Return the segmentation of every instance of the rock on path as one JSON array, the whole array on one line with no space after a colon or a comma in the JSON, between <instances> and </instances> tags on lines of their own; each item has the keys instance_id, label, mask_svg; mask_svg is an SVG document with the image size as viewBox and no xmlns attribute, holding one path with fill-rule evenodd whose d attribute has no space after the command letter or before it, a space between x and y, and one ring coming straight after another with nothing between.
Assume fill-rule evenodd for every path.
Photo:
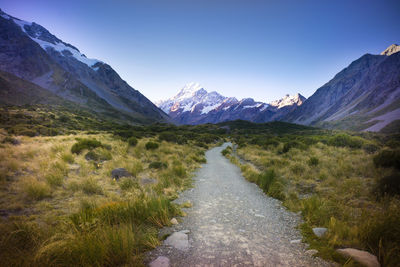
<instances>
[{"instance_id":1,"label":"rock on path","mask_svg":"<svg viewBox=\"0 0 400 267\"><path fill-rule=\"evenodd\" d=\"M180 224L162 230L173 234L187 228L188 247L183 250L176 248L168 241L147 254L147 263L161 256L169 258L171 266L306 266L329 266L330 264L307 253L305 244L290 241L302 238L296 227L300 222L300 216L288 211L282 207L279 201L268 197L254 184L247 182L243 177L239 168L231 163L221 155L221 151L229 144L227 143L220 147L213 148L206 153L207 163L196 172L194 188L184 192L176 202L181 203L190 201L194 206L186 210L187 215Z\"/></svg>"}]
</instances>

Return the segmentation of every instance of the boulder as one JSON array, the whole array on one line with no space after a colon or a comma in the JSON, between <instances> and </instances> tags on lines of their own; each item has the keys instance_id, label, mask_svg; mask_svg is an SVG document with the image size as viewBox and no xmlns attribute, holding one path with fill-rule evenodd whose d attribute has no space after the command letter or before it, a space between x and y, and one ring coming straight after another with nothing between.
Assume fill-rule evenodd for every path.
<instances>
[{"instance_id":1,"label":"boulder","mask_svg":"<svg viewBox=\"0 0 400 267\"><path fill-rule=\"evenodd\" d=\"M322 237L327 232L327 228L319 227L315 228L312 229L312 230L314 234L318 237Z\"/></svg>"},{"instance_id":2,"label":"boulder","mask_svg":"<svg viewBox=\"0 0 400 267\"><path fill-rule=\"evenodd\" d=\"M160 256L158 257L154 260L151 263L150 261L149 267L168 267L170 266L170 262L169 258L168 258L164 256Z\"/></svg>"},{"instance_id":3,"label":"boulder","mask_svg":"<svg viewBox=\"0 0 400 267\"><path fill-rule=\"evenodd\" d=\"M177 249L182 251L186 251L189 249L189 245L188 238L187 234L186 234L182 232L176 232L171 235L164 241L166 245L172 246L173 247Z\"/></svg>"},{"instance_id":4,"label":"boulder","mask_svg":"<svg viewBox=\"0 0 400 267\"><path fill-rule=\"evenodd\" d=\"M119 180L119 178L126 177L132 177L132 174L128 172L125 168L117 168L113 170L112 170L111 174L113 179Z\"/></svg>"},{"instance_id":5,"label":"boulder","mask_svg":"<svg viewBox=\"0 0 400 267\"><path fill-rule=\"evenodd\" d=\"M170 220L171 224L176 225L178 224L178 222L176 218L173 218Z\"/></svg>"},{"instance_id":6,"label":"boulder","mask_svg":"<svg viewBox=\"0 0 400 267\"><path fill-rule=\"evenodd\" d=\"M368 252L356 249L350 248L347 248L343 249L337 249L337 252L343 256L352 258L355 261L364 265L368 267L380 267L380 264L376 256Z\"/></svg>"}]
</instances>

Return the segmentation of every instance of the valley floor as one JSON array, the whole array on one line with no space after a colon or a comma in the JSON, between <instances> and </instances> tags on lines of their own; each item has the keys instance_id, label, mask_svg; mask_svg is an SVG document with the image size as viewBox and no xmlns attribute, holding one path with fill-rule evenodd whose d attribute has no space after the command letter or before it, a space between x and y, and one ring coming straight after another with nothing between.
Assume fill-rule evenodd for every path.
<instances>
[{"instance_id":1,"label":"valley floor","mask_svg":"<svg viewBox=\"0 0 400 267\"><path fill-rule=\"evenodd\" d=\"M213 148L206 153L207 164L196 172L194 189L185 191L176 202L185 203L189 201L193 204L193 208L186 210L187 214L180 223L173 227L163 228L164 234L171 234L162 245L148 254L148 263L161 256L169 258L171 266L328 266L329 264L321 259L312 257L306 249L306 244L300 242L301 234L296 228L301 220L298 214L287 211L278 200L266 196L258 186L245 180L239 168L222 156L221 151L230 144L226 143L221 147Z\"/></svg>"}]
</instances>

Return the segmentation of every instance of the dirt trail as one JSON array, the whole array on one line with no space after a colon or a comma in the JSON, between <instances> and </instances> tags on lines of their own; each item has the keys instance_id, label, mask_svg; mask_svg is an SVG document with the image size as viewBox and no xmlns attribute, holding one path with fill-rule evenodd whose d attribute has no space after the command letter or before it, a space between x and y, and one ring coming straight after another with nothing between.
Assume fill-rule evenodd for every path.
<instances>
[{"instance_id":1,"label":"dirt trail","mask_svg":"<svg viewBox=\"0 0 400 267\"><path fill-rule=\"evenodd\" d=\"M186 210L187 214L179 224L169 228L164 228L162 231L170 233L186 230L189 244L188 248L178 249L165 243L148 254L148 263L160 256L169 257L171 266L329 266L329 264L318 258L311 257L306 251L306 245L302 243L294 243L302 237L296 227L300 223L300 218L297 214L290 212L283 208L279 201L266 196L255 184L247 182L241 174L240 169L222 156L221 151L229 144L225 144L221 147L213 148L206 153L207 163L195 173L195 187L183 193L177 201L179 204L189 200L194 206Z\"/></svg>"}]
</instances>

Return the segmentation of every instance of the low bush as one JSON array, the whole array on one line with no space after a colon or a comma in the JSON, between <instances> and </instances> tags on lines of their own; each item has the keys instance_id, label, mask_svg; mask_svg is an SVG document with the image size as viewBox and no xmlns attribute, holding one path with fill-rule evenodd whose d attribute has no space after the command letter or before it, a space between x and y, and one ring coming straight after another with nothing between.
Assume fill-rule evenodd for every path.
<instances>
[{"instance_id":1,"label":"low bush","mask_svg":"<svg viewBox=\"0 0 400 267\"><path fill-rule=\"evenodd\" d=\"M131 137L127 139L129 146L136 146L138 142L137 138L135 137Z\"/></svg>"},{"instance_id":2,"label":"low bush","mask_svg":"<svg viewBox=\"0 0 400 267\"><path fill-rule=\"evenodd\" d=\"M312 157L311 156L307 162L309 166L317 166L319 163L319 159L317 157L313 156Z\"/></svg>"},{"instance_id":3,"label":"low bush","mask_svg":"<svg viewBox=\"0 0 400 267\"><path fill-rule=\"evenodd\" d=\"M107 150L103 149L103 150L94 151L90 151L85 155L85 159L88 160L97 161L95 162L102 161L111 160L112 158L112 157L111 153Z\"/></svg>"},{"instance_id":4,"label":"low bush","mask_svg":"<svg viewBox=\"0 0 400 267\"><path fill-rule=\"evenodd\" d=\"M158 143L149 141L149 143L148 141L145 145L145 148L148 150L154 150L158 148L159 146L159 144Z\"/></svg>"},{"instance_id":5,"label":"low bush","mask_svg":"<svg viewBox=\"0 0 400 267\"><path fill-rule=\"evenodd\" d=\"M286 143L285 143L282 150L282 153L286 153L292 148L296 148L304 150L308 147L305 144L298 141L290 141Z\"/></svg>"},{"instance_id":6,"label":"low bush","mask_svg":"<svg viewBox=\"0 0 400 267\"><path fill-rule=\"evenodd\" d=\"M400 195L400 174L398 173L394 173L392 174L384 177L380 179L377 183L375 191L376 191L378 198L382 197L386 195L394 196L395 195Z\"/></svg>"},{"instance_id":7,"label":"low bush","mask_svg":"<svg viewBox=\"0 0 400 267\"><path fill-rule=\"evenodd\" d=\"M98 147L102 147L103 146L101 142L96 140L97 139L78 139L76 143L71 147L71 152L76 154L80 154L83 150L87 149L89 150L94 149Z\"/></svg>"},{"instance_id":8,"label":"low bush","mask_svg":"<svg viewBox=\"0 0 400 267\"><path fill-rule=\"evenodd\" d=\"M379 146L375 145L377 144L369 143L365 143L362 147L362 149L368 153L372 154L373 153L374 153L379 150Z\"/></svg>"},{"instance_id":9,"label":"low bush","mask_svg":"<svg viewBox=\"0 0 400 267\"><path fill-rule=\"evenodd\" d=\"M227 146L224 150L221 151L222 155L225 156L229 154L231 154L232 150L232 147L231 146Z\"/></svg>"},{"instance_id":10,"label":"low bush","mask_svg":"<svg viewBox=\"0 0 400 267\"><path fill-rule=\"evenodd\" d=\"M364 139L360 137L355 136L351 136L347 134L341 133L343 134L337 134L333 136L329 139L327 143L331 146L342 147L356 148L360 148L362 147L364 143Z\"/></svg>"},{"instance_id":11,"label":"low bush","mask_svg":"<svg viewBox=\"0 0 400 267\"><path fill-rule=\"evenodd\" d=\"M158 169L167 168L168 166L168 164L166 163L161 162L157 161L158 162L152 162L149 164L149 168L152 169Z\"/></svg>"},{"instance_id":12,"label":"low bush","mask_svg":"<svg viewBox=\"0 0 400 267\"><path fill-rule=\"evenodd\" d=\"M393 167L399 169L400 169L400 150L383 150L377 154L373 159L374 165L377 167L384 167L388 168L389 167Z\"/></svg>"}]
</instances>

